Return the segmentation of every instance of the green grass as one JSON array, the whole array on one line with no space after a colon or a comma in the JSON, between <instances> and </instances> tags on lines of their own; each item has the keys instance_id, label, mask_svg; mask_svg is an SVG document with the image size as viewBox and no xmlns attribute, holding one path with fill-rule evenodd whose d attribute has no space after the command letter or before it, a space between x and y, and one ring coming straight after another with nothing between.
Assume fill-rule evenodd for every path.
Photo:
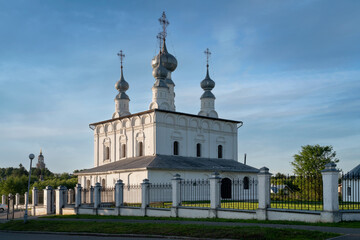
<instances>
[{"instance_id":1,"label":"green grass","mask_svg":"<svg viewBox=\"0 0 360 240\"><path fill-rule=\"evenodd\" d=\"M273 224L297 225L320 226L333 227L356 228L360 228L360 221L343 222L335 223L320 223L322 222L312 223L295 221L273 220L253 220L233 219L211 218L184 218L162 217L148 217L126 216L115 216L93 215L87 215L60 215L44 216L39 218L48 218L71 219L108 219L131 220L160 220L183 221L194 221L217 222L231 222L250 223Z\"/></svg>"},{"instance_id":2,"label":"green grass","mask_svg":"<svg viewBox=\"0 0 360 240\"><path fill-rule=\"evenodd\" d=\"M31 220L25 224L21 221L12 221L0 224L0 230L33 231L64 232L77 232L98 233L121 234L144 234L148 236L152 235L181 236L203 238L221 238L244 239L265 239L269 240L298 239L327 239L333 237L339 236L339 234L290 229L279 229L259 227L208 226L200 225L178 224L141 223L102 222L61 221L51 221Z\"/></svg>"}]
</instances>

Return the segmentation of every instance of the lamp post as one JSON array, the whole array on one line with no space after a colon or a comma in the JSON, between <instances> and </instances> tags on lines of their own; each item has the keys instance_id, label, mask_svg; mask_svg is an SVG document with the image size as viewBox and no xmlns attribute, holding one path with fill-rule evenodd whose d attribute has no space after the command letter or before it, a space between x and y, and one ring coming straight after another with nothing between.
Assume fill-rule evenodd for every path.
<instances>
[{"instance_id":1,"label":"lamp post","mask_svg":"<svg viewBox=\"0 0 360 240\"><path fill-rule=\"evenodd\" d=\"M28 187L26 203L24 218L24 223L26 223L28 215L28 209L29 195L30 185L31 171L32 165L32 161L35 157L35 155L33 154L29 154L30 164L29 172Z\"/></svg>"}]
</instances>

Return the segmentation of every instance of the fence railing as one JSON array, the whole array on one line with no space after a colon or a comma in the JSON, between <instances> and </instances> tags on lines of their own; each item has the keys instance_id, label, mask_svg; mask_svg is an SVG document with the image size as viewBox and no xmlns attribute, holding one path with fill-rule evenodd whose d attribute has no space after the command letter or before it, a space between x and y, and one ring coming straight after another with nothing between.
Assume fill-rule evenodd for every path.
<instances>
[{"instance_id":1,"label":"fence railing","mask_svg":"<svg viewBox=\"0 0 360 240\"><path fill-rule=\"evenodd\" d=\"M113 188L101 188L100 191L100 201L101 199L100 207L115 207L115 188L111 187Z\"/></svg>"},{"instance_id":2,"label":"fence railing","mask_svg":"<svg viewBox=\"0 0 360 240\"><path fill-rule=\"evenodd\" d=\"M123 194L124 206L135 207L141 207L142 197L142 190L141 185L137 185L133 184L135 185L125 185L123 188Z\"/></svg>"},{"instance_id":3,"label":"fence railing","mask_svg":"<svg viewBox=\"0 0 360 240\"><path fill-rule=\"evenodd\" d=\"M89 205L93 204L93 189L89 188L83 188L81 194L82 194L81 203L83 204L87 204Z\"/></svg>"},{"instance_id":4,"label":"fence railing","mask_svg":"<svg viewBox=\"0 0 360 240\"><path fill-rule=\"evenodd\" d=\"M300 210L306 210L321 211L323 208L323 192L322 177L312 176L299 176L294 175L290 176L272 177L271 180L271 208L291 209Z\"/></svg>"},{"instance_id":5,"label":"fence railing","mask_svg":"<svg viewBox=\"0 0 360 240\"><path fill-rule=\"evenodd\" d=\"M198 179L196 180L181 180L180 191L181 206L190 207L194 207L209 208L210 206L210 184L209 180L202 179Z\"/></svg>"},{"instance_id":6,"label":"fence railing","mask_svg":"<svg viewBox=\"0 0 360 240\"><path fill-rule=\"evenodd\" d=\"M172 204L172 187L171 183L157 183L153 184L150 184L149 187L150 202L149 206L153 208L170 208Z\"/></svg>"},{"instance_id":7,"label":"fence railing","mask_svg":"<svg viewBox=\"0 0 360 240\"><path fill-rule=\"evenodd\" d=\"M37 192L37 204L40 205L44 205L44 192L45 191L41 190Z\"/></svg>"},{"instance_id":8,"label":"fence railing","mask_svg":"<svg viewBox=\"0 0 360 240\"><path fill-rule=\"evenodd\" d=\"M75 191L72 189L70 189L68 190L66 196L67 194L67 203L68 205L72 205L75 204Z\"/></svg>"},{"instance_id":9,"label":"fence railing","mask_svg":"<svg viewBox=\"0 0 360 240\"><path fill-rule=\"evenodd\" d=\"M353 174L350 173L346 174L342 174L340 178L339 189L339 209L342 210L360 210L360 175L358 174Z\"/></svg>"},{"instance_id":10,"label":"fence railing","mask_svg":"<svg viewBox=\"0 0 360 240\"><path fill-rule=\"evenodd\" d=\"M221 182L221 193L220 191L221 199L221 208L235 209L239 209L254 210L258 208L257 181L254 177L251 179L247 177L240 179L235 179L223 178Z\"/></svg>"}]
</instances>

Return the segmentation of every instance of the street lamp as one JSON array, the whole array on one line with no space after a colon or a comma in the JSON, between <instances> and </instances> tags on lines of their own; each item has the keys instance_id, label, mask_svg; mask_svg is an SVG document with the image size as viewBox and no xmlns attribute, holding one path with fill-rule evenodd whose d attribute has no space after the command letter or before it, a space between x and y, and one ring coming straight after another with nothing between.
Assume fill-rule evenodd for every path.
<instances>
[{"instance_id":1,"label":"street lamp","mask_svg":"<svg viewBox=\"0 0 360 240\"><path fill-rule=\"evenodd\" d=\"M30 165L29 172L28 187L26 203L24 218L24 223L26 223L28 215L28 207L29 197L30 185L31 171L32 165L32 161L35 157L35 155L31 153L30 155L29 153Z\"/></svg>"}]
</instances>

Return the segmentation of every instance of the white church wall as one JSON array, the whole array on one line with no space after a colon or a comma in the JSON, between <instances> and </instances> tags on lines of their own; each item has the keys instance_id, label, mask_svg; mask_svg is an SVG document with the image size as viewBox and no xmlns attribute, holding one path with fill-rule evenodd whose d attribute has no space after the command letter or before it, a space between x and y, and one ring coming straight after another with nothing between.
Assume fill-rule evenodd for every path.
<instances>
[{"instance_id":1,"label":"white church wall","mask_svg":"<svg viewBox=\"0 0 360 240\"><path fill-rule=\"evenodd\" d=\"M237 130L236 123L222 121L218 120L206 119L194 116L190 116L173 113L168 113L156 111L156 154L173 155L173 146L175 140L179 142L179 156L196 157L197 155L197 144L201 143L201 157L214 158L218 158L218 144L223 146L223 158L237 160Z\"/></svg>"},{"instance_id":2,"label":"white church wall","mask_svg":"<svg viewBox=\"0 0 360 240\"><path fill-rule=\"evenodd\" d=\"M99 166L127 158L136 157L140 155L139 142L143 143L142 152L143 156L152 155L155 153L154 135L154 125L153 121L154 117L154 112L150 113L146 113L138 116L137 115L127 118L106 123L98 124L94 130L94 167ZM109 159L105 159L106 153L106 147L110 148ZM122 145L125 144L125 158L124 155Z\"/></svg>"}]
</instances>

